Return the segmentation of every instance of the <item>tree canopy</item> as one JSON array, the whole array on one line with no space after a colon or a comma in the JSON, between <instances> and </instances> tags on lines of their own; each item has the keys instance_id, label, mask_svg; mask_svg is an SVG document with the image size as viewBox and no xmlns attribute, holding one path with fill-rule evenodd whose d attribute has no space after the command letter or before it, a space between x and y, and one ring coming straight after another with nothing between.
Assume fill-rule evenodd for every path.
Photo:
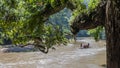
<instances>
[{"instance_id":1,"label":"tree canopy","mask_svg":"<svg viewBox=\"0 0 120 68\"><path fill-rule=\"evenodd\" d=\"M48 21L50 16L64 9L64 8L68 8L68 9L72 10L72 15L69 21L71 25L72 30L71 30L73 34L76 34L79 30L93 28L97 27L98 25L101 26L103 25L104 21L105 20L101 20L105 18L100 18L101 19L99 20L99 16L102 17L101 14L104 14L104 10L106 10L103 8L104 4L105 3L100 3L100 1L98 0L61 0L19 0L11 0L7 1L5 0L1 0L0 3L0 24L1 34L1 38L10 38L14 44L25 44L29 41L34 41L39 40L39 44L43 44L45 50L45 47L50 48L54 45L62 43L65 44L66 42L66 40L64 32L60 31L60 27L52 24ZM45 24L45 22L49 23L50 24ZM101 8L100 10L96 8ZM101 13L101 9L103 9L103 10ZM86 21L90 21L89 23ZM79 23L79 25L76 24ZM81 26L82 24L82 28ZM98 33L97 31L96 33ZM92 26L89 26L90 25Z\"/></svg>"}]
</instances>

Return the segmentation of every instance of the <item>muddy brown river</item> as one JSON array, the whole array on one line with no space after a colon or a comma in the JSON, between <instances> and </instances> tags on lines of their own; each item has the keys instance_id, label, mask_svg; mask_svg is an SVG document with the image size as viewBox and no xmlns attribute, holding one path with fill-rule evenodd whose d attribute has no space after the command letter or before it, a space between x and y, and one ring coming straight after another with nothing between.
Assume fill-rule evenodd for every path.
<instances>
[{"instance_id":1,"label":"muddy brown river","mask_svg":"<svg viewBox=\"0 0 120 68\"><path fill-rule=\"evenodd\" d=\"M83 38L78 40L76 41L78 42L74 43L68 44L68 46L60 46L56 47L56 50L49 50L51 51L47 54L44 54L40 52L29 52L13 53L0 53L0 68L84 68L79 66L80 63L75 62L79 60L82 63L83 60L81 60L85 57L87 57L95 55L102 51L105 51L105 41L102 41L96 42L91 38ZM90 44L90 48L84 49L80 49L80 45L81 41L83 43L89 42ZM92 68L97 68L93 66L92 66ZM91 68L90 66L89 68Z\"/></svg>"}]
</instances>

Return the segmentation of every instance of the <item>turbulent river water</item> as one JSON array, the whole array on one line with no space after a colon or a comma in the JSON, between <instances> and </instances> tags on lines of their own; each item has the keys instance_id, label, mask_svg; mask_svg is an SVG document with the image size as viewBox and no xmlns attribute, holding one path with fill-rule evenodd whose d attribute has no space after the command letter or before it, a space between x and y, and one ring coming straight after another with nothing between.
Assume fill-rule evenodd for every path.
<instances>
[{"instance_id":1,"label":"turbulent river water","mask_svg":"<svg viewBox=\"0 0 120 68\"><path fill-rule=\"evenodd\" d=\"M105 46L102 46L106 43L104 41L96 42L91 38L83 38L78 40L77 41L77 42L72 44L68 44L68 46L60 46L56 47L56 50L49 50L51 51L47 54L44 54L40 52L29 52L13 53L0 53L0 68L78 68L76 67L71 65L74 63L76 63L74 62L83 58L81 57L91 56L96 54L100 52L101 51L105 50ZM83 43L90 43L90 48L86 49L80 49L80 45L81 41Z\"/></svg>"}]
</instances>

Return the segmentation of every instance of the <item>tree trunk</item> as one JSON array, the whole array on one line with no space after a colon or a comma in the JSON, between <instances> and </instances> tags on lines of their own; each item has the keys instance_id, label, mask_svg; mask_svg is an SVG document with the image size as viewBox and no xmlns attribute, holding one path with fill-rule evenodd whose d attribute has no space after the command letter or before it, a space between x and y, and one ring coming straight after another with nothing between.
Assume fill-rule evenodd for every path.
<instances>
[{"instance_id":1,"label":"tree trunk","mask_svg":"<svg viewBox=\"0 0 120 68\"><path fill-rule=\"evenodd\" d=\"M106 31L107 41L106 39L107 45L107 68L120 68L120 8L119 4L120 6L120 1L118 0L109 0L107 1L106 10L106 24L105 25Z\"/></svg>"}]
</instances>

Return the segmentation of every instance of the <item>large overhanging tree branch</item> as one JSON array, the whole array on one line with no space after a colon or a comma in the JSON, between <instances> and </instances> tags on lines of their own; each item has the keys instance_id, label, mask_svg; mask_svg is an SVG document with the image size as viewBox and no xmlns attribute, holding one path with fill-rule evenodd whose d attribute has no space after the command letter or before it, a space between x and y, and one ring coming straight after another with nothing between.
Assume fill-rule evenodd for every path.
<instances>
[{"instance_id":1,"label":"large overhanging tree branch","mask_svg":"<svg viewBox=\"0 0 120 68\"><path fill-rule=\"evenodd\" d=\"M72 30L71 30L74 35L77 34L78 31L84 29L89 29L94 28L98 26L102 26L100 25L104 26L105 18L104 18L105 16L105 5L107 5L103 2L101 3L100 3L96 9L93 10L95 11L90 12L87 14L83 13L79 14L80 15L76 17L73 22L71 26ZM66 7L71 9L72 10L77 9L76 5L73 4L73 2L72 4L70 0L69 1L67 0L63 2L60 2L63 0L54 0L55 2L55 4L51 4L48 0L48 2L44 4L43 8L39 11L31 16L31 18L29 22L29 25L28 25L30 28L32 32L34 29L35 28L38 26L39 27L37 31L44 32L39 30L41 29L42 30L43 25L41 24L45 24L44 23L49 17L51 15L58 12ZM32 29L31 27L32 24ZM26 31L27 32L29 29ZM102 16L103 14L104 16ZM38 25L35 25L36 24ZM36 26L33 26L34 25Z\"/></svg>"},{"instance_id":2,"label":"large overhanging tree branch","mask_svg":"<svg viewBox=\"0 0 120 68\"><path fill-rule=\"evenodd\" d=\"M44 22L46 22L50 16L51 15L56 13L60 11L61 9L62 11L65 7L69 7L72 11L75 7L71 2L67 0L62 0L64 1L60 0L54 0L55 2L56 3L52 2L52 3L48 1L49 2L45 2L45 3L40 11L38 11L31 16L30 17L29 21L27 22L29 22L26 26L25 24L25 29L27 25L29 27L27 28L28 30L24 32L27 32L29 30L33 33L32 31L34 31L34 28L38 27L38 29L36 29L37 33L38 31L40 36L41 34L39 33L43 33L44 31L43 27L44 29ZM45 52L43 53L47 53L49 49L50 48L52 47L46 46L42 46L41 43L37 42L39 43L35 43L35 46L41 50L39 51ZM35 35L39 37L35 38L33 37L35 42L39 41L38 40L42 42L43 39L39 36L37 35ZM39 38L42 40L37 39ZM32 29L31 27L32 25Z\"/></svg>"},{"instance_id":3,"label":"large overhanging tree branch","mask_svg":"<svg viewBox=\"0 0 120 68\"><path fill-rule=\"evenodd\" d=\"M49 16L58 12L62 10L66 7L72 10L76 8L76 6L72 4L73 3L69 0L54 0L55 2L55 4L54 5L48 1L40 12L39 11L37 15L39 15L45 18L42 19L45 21L49 18Z\"/></svg>"},{"instance_id":4,"label":"large overhanging tree branch","mask_svg":"<svg viewBox=\"0 0 120 68\"><path fill-rule=\"evenodd\" d=\"M47 28L45 27L44 29L44 22L46 22L46 21L49 17L51 15L58 12L66 7L68 7L72 9L74 9L74 7L71 2L70 2L67 0L43 0L39 1L29 0L24 1L24 0L19 1L17 0L10 0L10 3L7 1L2 0L3 3L0 10L3 12L0 15L4 15L2 16L4 17L0 16L1 21L0 19L0 27L2 27L2 29L6 29L4 31L8 38L9 36L11 40L12 39L13 44L26 44L26 41L32 40L31 39L35 41L34 45L38 46L38 48L42 48L41 51L43 51L45 53L44 49L45 51L46 46L41 46L41 43L43 39L46 39L41 35L46 35L47 30L50 30L47 26ZM20 11L15 14L16 11L12 10L13 11L9 10L9 11L7 10L9 5L10 6L13 5L11 6L13 7L9 7L9 9L14 9L18 11ZM48 44L49 39L52 39L48 37L50 36L46 36L49 38L47 41ZM6 11L4 11L5 7L7 7ZM52 40L60 40L55 38ZM9 12L7 15L6 17L6 12ZM20 14L20 18L16 20L19 16ZM54 41L52 41L52 44L50 43L52 46ZM11 17L11 15L13 16L15 17ZM59 32L55 32L53 33L57 33ZM19 9L20 7L21 11ZM53 31L54 31L56 30L51 30ZM20 20L23 19L25 20ZM38 42L39 39L39 44ZM50 46L48 47L50 48ZM12 13L14 14L11 14ZM19 26L21 27L18 27Z\"/></svg>"},{"instance_id":5,"label":"large overhanging tree branch","mask_svg":"<svg viewBox=\"0 0 120 68\"><path fill-rule=\"evenodd\" d=\"M105 5L106 7L106 2L102 1L101 2L93 11L88 13L89 14L85 13L82 13L75 17L75 19L70 23L72 23L71 28L72 33L75 35L80 31L78 30L83 30L86 29L84 30L91 29L95 28L99 26L104 26L105 24L105 19L106 15L105 12L106 8Z\"/></svg>"},{"instance_id":6,"label":"large overhanging tree branch","mask_svg":"<svg viewBox=\"0 0 120 68\"><path fill-rule=\"evenodd\" d=\"M79 32L79 30L88 29L92 29L97 27L98 26L104 26L105 20L106 15L105 17L105 12L106 8L105 10L106 2L105 1L101 1L99 5L91 12L87 13L89 14L83 13L79 14L74 20L75 21L72 21L71 29L72 28L71 30L73 34L75 34ZM44 20L42 21L46 21L49 17L49 16L58 12L66 7L71 9L72 10L76 9L76 6L69 0L65 0L62 4L61 0L55 0L57 4L53 7L49 2L46 4L45 5L44 10L43 8L40 12L39 11L37 15L39 15L45 18L42 19ZM36 14L35 15L36 17Z\"/></svg>"},{"instance_id":7,"label":"large overhanging tree branch","mask_svg":"<svg viewBox=\"0 0 120 68\"><path fill-rule=\"evenodd\" d=\"M27 40L28 39L29 41L28 37L33 38L35 41L36 39L39 40L39 39L36 38L41 38L41 35L44 34L45 30L44 32L44 23L49 17L51 15L58 12L66 7L69 8L74 11L74 9L76 9L82 5L82 3L78 2L73 2L76 1L80 1L78 0L42 0L44 1L39 1L41 2L35 5L36 6L38 6L33 9L37 9L34 11L35 10L29 11L28 9L28 12L30 12L30 17L29 17L29 13L28 16L26 16L30 18L27 18L27 19L24 17L26 20L25 20L24 24L23 22L16 24L15 29L18 28L17 30L19 31L15 32L13 31L13 33L15 36L17 34L15 33L19 34L17 38L16 37L16 36L14 38L13 40L15 40L19 38L21 39L21 36ZM94 11L89 13L90 14L80 14L77 18L79 19L75 19L75 22L74 20L72 25L73 26L71 26L73 30L72 31L74 35L75 33L73 32L78 32L75 30L79 30L84 28L84 29L86 28L87 29L95 27L98 27L96 26L101 25L101 22L103 20L104 22L104 18L102 19L101 18L99 19L100 18L96 15L99 15L101 17L100 15L102 14L101 10L103 10L104 11L102 7L104 5L102 5L100 10L98 6L98 9ZM12 23L16 23L16 21L12 20L14 21L10 21L10 23L8 23L7 27L9 27L9 24L11 26ZM20 28L20 29L16 26L19 25L23 25ZM32 6L34 5L31 5L31 3L26 6ZM78 7L76 4L76 3L80 5ZM100 21L100 23L96 24L98 20L99 23ZM12 30L14 30L12 28L14 27L11 27L11 31ZM10 20L11 19L7 19L7 21L6 22ZM30 9L30 7L26 8L29 9ZM37 8L38 7L40 8L40 10ZM89 28L88 27L87 25L89 24ZM99 13L98 11L99 9ZM4 24L6 24L5 22ZM93 15L95 16L92 16ZM78 23L79 22L81 23Z\"/></svg>"},{"instance_id":8,"label":"large overhanging tree branch","mask_svg":"<svg viewBox=\"0 0 120 68\"><path fill-rule=\"evenodd\" d=\"M72 25L71 26L73 35L74 34L76 34L79 30L88 29L92 29L97 27L98 26L104 26L105 20L106 15L105 17L105 12L106 8L105 10L106 6L105 8L106 4L106 3L107 2L102 0L100 3L93 11L88 13L89 14L83 13L79 14L74 20L73 22L72 20ZM43 9L39 12L37 13L39 14L35 14L35 17L37 15L38 16L39 15L45 18L43 18L43 21L46 21L49 17L49 16L58 12L66 7L71 9L72 10L76 9L76 6L69 0L64 0L64 2L60 2L63 0L55 0L55 4L56 3L54 7L53 7L51 3L49 3L49 2L45 4L44 9ZM34 15L32 16L34 17Z\"/></svg>"},{"instance_id":9,"label":"large overhanging tree branch","mask_svg":"<svg viewBox=\"0 0 120 68\"><path fill-rule=\"evenodd\" d=\"M66 7L70 8L71 10L75 9L75 7L69 0L52 0L55 2L50 3L52 2L49 2L49 0L44 2L42 3L45 3L41 5L40 3L40 5L38 4L37 6L42 8L38 11L33 12L35 13L31 12L34 13L29 17L28 22L26 22L24 26L26 30L25 32L26 34L29 29L31 32L34 31L35 28L38 27L38 31L43 32L42 28L43 29L44 28L43 24L44 26L44 22L46 22L50 16L51 15L56 13L60 11L61 10L62 10ZM53 1L51 0L50 0L51 1Z\"/></svg>"}]
</instances>

